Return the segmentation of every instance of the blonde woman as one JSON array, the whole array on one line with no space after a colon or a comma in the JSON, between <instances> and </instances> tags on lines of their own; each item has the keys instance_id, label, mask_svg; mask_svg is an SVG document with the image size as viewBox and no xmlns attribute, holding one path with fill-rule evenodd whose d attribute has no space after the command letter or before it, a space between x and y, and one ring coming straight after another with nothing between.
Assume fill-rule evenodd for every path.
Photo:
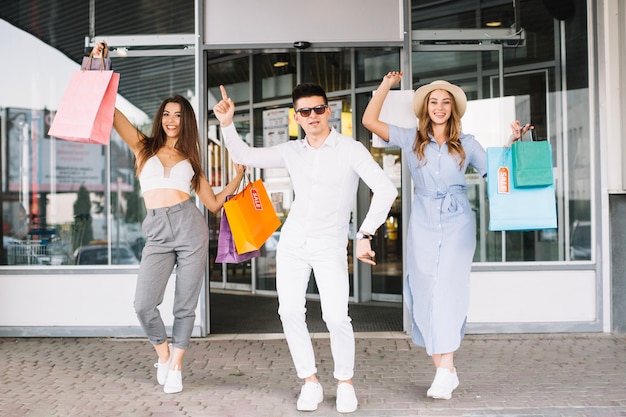
<instances>
[{"instance_id":1,"label":"blonde woman","mask_svg":"<svg viewBox=\"0 0 626 417\"><path fill-rule=\"evenodd\" d=\"M422 346L431 357L436 370L433 382L427 393L428 398L449 399L459 383L454 362L454 352L459 348L464 335L469 302L470 272L476 245L476 223L474 213L466 194L465 172L470 165L485 178L487 171L485 151L473 135L461 132L461 119L467 107L466 95L461 88L446 81L439 80L423 86L415 92L413 102L414 113L419 120L417 128L402 128L385 123L379 119L383 103L390 89L401 81L402 72L390 72L384 78L364 113L362 121L366 128L384 140L402 149L412 177L414 189L407 243L407 273L404 285L404 299L412 317L412 339L417 345ZM514 134L512 139L521 137L531 126L522 127L517 120L511 124Z\"/></svg>"}]
</instances>

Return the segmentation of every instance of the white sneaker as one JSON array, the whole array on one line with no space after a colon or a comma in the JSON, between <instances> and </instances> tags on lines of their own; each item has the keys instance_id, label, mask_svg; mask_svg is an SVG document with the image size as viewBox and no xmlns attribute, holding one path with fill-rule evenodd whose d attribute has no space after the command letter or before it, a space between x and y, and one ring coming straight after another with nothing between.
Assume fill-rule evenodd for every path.
<instances>
[{"instance_id":1,"label":"white sneaker","mask_svg":"<svg viewBox=\"0 0 626 417\"><path fill-rule=\"evenodd\" d=\"M174 370L169 370L167 376L167 380L164 386L164 392L168 394L177 393L183 391L182 377L182 373L180 369L179 371L178 364Z\"/></svg>"},{"instance_id":2,"label":"white sneaker","mask_svg":"<svg viewBox=\"0 0 626 417\"><path fill-rule=\"evenodd\" d=\"M323 390L321 384L312 382L306 382L302 387L299 397L297 401L297 411L315 411L317 408L319 403L323 402Z\"/></svg>"},{"instance_id":3,"label":"white sneaker","mask_svg":"<svg viewBox=\"0 0 626 417\"><path fill-rule=\"evenodd\" d=\"M154 364L154 367L157 368L157 381L159 385L164 385L166 382L170 364L172 357L172 344L168 345L170 355L168 361L164 363L158 362Z\"/></svg>"},{"instance_id":4,"label":"white sneaker","mask_svg":"<svg viewBox=\"0 0 626 417\"><path fill-rule=\"evenodd\" d=\"M336 405L337 411L341 413L350 413L356 411L358 406L358 402L353 385L349 383L340 383L337 388L337 392Z\"/></svg>"},{"instance_id":5,"label":"white sneaker","mask_svg":"<svg viewBox=\"0 0 626 417\"><path fill-rule=\"evenodd\" d=\"M454 373L450 372L450 370L446 368L438 368L435 377L431 386L427 392L427 396L436 399L450 399L453 390L457 388L459 384L459 380L455 369Z\"/></svg>"}]
</instances>

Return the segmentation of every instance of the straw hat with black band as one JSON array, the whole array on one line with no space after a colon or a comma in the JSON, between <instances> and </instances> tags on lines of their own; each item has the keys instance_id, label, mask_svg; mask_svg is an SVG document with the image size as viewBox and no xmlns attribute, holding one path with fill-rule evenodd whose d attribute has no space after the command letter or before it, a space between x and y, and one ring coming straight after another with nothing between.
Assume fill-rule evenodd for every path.
<instances>
[{"instance_id":1,"label":"straw hat with black band","mask_svg":"<svg viewBox=\"0 0 626 417\"><path fill-rule=\"evenodd\" d=\"M460 87L443 80L436 80L417 89L413 98L413 106L416 117L421 113L422 108L426 96L433 91L439 89L448 91L454 98L457 112L460 118L464 115L467 105L467 99L465 93Z\"/></svg>"}]
</instances>

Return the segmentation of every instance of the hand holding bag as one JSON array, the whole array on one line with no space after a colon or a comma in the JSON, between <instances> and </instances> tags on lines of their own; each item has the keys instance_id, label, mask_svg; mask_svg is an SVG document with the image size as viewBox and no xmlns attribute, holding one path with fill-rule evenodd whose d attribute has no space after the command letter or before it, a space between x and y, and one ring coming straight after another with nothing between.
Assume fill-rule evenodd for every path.
<instances>
[{"instance_id":1,"label":"hand holding bag","mask_svg":"<svg viewBox=\"0 0 626 417\"><path fill-rule=\"evenodd\" d=\"M506 147L488 147L487 152L489 213L489 231L504 231L553 229L557 227L556 204L556 198L553 184L541 187L517 187L511 180L511 173L513 168L512 155L512 148Z\"/></svg>"},{"instance_id":2,"label":"hand holding bag","mask_svg":"<svg viewBox=\"0 0 626 417\"><path fill-rule=\"evenodd\" d=\"M106 59L100 61L99 65L102 69L94 71L90 70L94 63L90 56L84 65L80 70L74 73L60 103L57 111L52 121L48 135L54 137L72 141L108 145L112 129L116 99L120 75L110 70L105 70L106 64Z\"/></svg>"},{"instance_id":3,"label":"hand holding bag","mask_svg":"<svg viewBox=\"0 0 626 417\"><path fill-rule=\"evenodd\" d=\"M236 246L237 252L241 254L253 251L259 249L272 234L277 230L281 223L276 213L262 181L259 179L246 185L243 191L236 195L224 204L224 209L228 217L228 220Z\"/></svg>"},{"instance_id":4,"label":"hand holding bag","mask_svg":"<svg viewBox=\"0 0 626 417\"><path fill-rule=\"evenodd\" d=\"M220 224L217 253L215 263L229 263L236 264L247 261L255 257L260 256L260 250L253 250L253 251L240 254L237 252L232 233L225 210L222 210L222 214ZM226 201L230 200L234 196L227 196Z\"/></svg>"},{"instance_id":5,"label":"hand holding bag","mask_svg":"<svg viewBox=\"0 0 626 417\"><path fill-rule=\"evenodd\" d=\"M518 140L513 143L512 148L512 155L513 179L515 187L519 188L526 187L542 187L552 185L554 180L553 176L552 157L550 145L548 141L540 141L534 140L533 135L534 130L531 130L531 141L526 141Z\"/></svg>"},{"instance_id":6,"label":"hand holding bag","mask_svg":"<svg viewBox=\"0 0 626 417\"><path fill-rule=\"evenodd\" d=\"M111 70L111 63L110 58L104 57L106 58L97 58L93 57L93 51L89 56L83 57L81 67L81 69L86 70Z\"/></svg>"}]
</instances>

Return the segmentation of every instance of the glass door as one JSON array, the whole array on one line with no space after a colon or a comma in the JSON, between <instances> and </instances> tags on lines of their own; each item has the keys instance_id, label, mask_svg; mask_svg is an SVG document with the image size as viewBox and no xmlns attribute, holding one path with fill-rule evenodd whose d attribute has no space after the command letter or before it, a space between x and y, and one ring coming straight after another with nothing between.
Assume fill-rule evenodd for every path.
<instances>
[{"instance_id":1,"label":"glass door","mask_svg":"<svg viewBox=\"0 0 626 417\"><path fill-rule=\"evenodd\" d=\"M390 147L388 148L371 148L372 155L392 181L398 190L398 194L391 208L386 220L376 233L372 242L372 248L376 253L376 265L371 267L371 297L373 301L401 303L403 283L402 279L403 261L403 251L405 239L402 232L402 218L403 220L401 187L402 181L402 154L399 148Z\"/></svg>"},{"instance_id":2,"label":"glass door","mask_svg":"<svg viewBox=\"0 0 626 417\"><path fill-rule=\"evenodd\" d=\"M211 214L209 224L210 237L209 256L209 272L211 287L219 289L248 291L252 290L253 260L250 260L236 264L224 263L215 263L217 250L220 226L223 209L215 215ZM207 156L208 164L208 174L212 180L212 186L220 185L223 187L235 175L234 168L227 151L218 137L217 124L212 124L209 129L209 136ZM250 120L247 112L235 116L234 123L239 133L245 140L250 137ZM240 184L239 191L244 188L247 178ZM252 179L253 172L248 173Z\"/></svg>"},{"instance_id":3,"label":"glass door","mask_svg":"<svg viewBox=\"0 0 626 417\"><path fill-rule=\"evenodd\" d=\"M251 100L249 70L250 58L246 53L239 56L227 57L219 57L212 59L206 64L207 78L206 84L207 94L207 107L210 112L213 107L221 98L220 85L226 86L230 98L235 102L237 110L233 120L238 132L247 143L251 145L251 120L249 104ZM251 291L253 287L253 260L236 264L215 263L222 211L215 214L209 214L210 247L209 252L209 272L211 289ZM212 114L207 118L208 136L206 155L208 168L207 175L212 185L219 190L235 175L232 161L223 143L218 121ZM248 169L248 173L253 180L255 175L252 169ZM244 187L241 183L240 190Z\"/></svg>"}]
</instances>

